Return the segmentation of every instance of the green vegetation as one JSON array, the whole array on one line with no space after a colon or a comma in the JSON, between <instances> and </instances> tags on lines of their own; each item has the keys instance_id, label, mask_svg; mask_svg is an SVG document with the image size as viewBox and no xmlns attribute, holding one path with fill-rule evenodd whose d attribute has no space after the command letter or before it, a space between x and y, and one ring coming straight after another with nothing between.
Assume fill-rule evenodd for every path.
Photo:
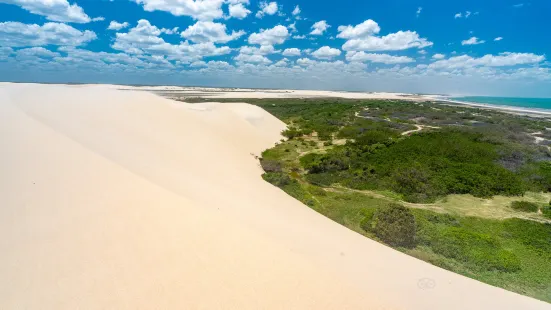
<instances>
[{"instance_id":1,"label":"green vegetation","mask_svg":"<svg viewBox=\"0 0 551 310\"><path fill-rule=\"evenodd\" d=\"M393 246L411 248L415 246L416 223L415 218L409 209L399 204L391 204L387 207L378 209L371 218L366 217L362 223L362 226L365 230L374 232L376 236L386 243Z\"/></svg>"},{"instance_id":2,"label":"green vegetation","mask_svg":"<svg viewBox=\"0 0 551 310\"><path fill-rule=\"evenodd\" d=\"M525 212L538 212L539 208L539 205L535 203L524 201L514 201L510 204L513 209Z\"/></svg>"},{"instance_id":3,"label":"green vegetation","mask_svg":"<svg viewBox=\"0 0 551 310\"><path fill-rule=\"evenodd\" d=\"M542 131L540 136L551 139L551 121L470 108L450 107L434 103L418 104L375 100L307 99L265 99L252 101L290 125L284 134L288 139L263 153L261 163L265 171L264 179L331 219L359 233L440 267L516 292L551 302L551 206L547 192L551 189L551 158L548 146L536 144L530 133Z\"/></svg>"}]
</instances>

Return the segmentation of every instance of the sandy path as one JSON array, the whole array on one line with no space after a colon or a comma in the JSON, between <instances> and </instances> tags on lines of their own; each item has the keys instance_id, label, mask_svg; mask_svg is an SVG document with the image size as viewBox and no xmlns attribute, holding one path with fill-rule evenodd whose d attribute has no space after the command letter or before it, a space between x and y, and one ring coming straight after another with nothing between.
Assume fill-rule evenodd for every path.
<instances>
[{"instance_id":1,"label":"sandy path","mask_svg":"<svg viewBox=\"0 0 551 310\"><path fill-rule=\"evenodd\" d=\"M5 84L0 87L0 249L0 309L550 309L548 304L483 284L432 266L358 235L318 214L262 180L257 162L253 156L277 141L283 124L259 108L243 104L210 104L190 105L172 102L144 92L118 91L103 87L79 87Z\"/></svg>"}]
</instances>

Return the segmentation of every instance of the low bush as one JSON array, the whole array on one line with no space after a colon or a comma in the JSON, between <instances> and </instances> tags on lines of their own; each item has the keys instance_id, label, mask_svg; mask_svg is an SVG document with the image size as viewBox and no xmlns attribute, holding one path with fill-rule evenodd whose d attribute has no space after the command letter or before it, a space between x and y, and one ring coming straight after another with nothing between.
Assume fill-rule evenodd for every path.
<instances>
[{"instance_id":1,"label":"low bush","mask_svg":"<svg viewBox=\"0 0 551 310\"><path fill-rule=\"evenodd\" d=\"M275 160L264 159L260 159L260 162L261 166L265 172L281 172L282 170L282 166L280 162Z\"/></svg>"},{"instance_id":2,"label":"low bush","mask_svg":"<svg viewBox=\"0 0 551 310\"><path fill-rule=\"evenodd\" d=\"M415 244L416 225L415 218L409 209L399 204L390 204L388 207L382 208L375 212L372 226L375 234L384 242L390 245L409 248L413 248Z\"/></svg>"},{"instance_id":3,"label":"low bush","mask_svg":"<svg viewBox=\"0 0 551 310\"><path fill-rule=\"evenodd\" d=\"M538 212L539 208L539 205L535 203L524 201L513 201L511 204L511 208L512 208L519 211L526 212Z\"/></svg>"},{"instance_id":4,"label":"low bush","mask_svg":"<svg viewBox=\"0 0 551 310\"><path fill-rule=\"evenodd\" d=\"M285 186L290 184L293 180L285 173L281 172L267 172L262 175L263 179L268 182L276 186L281 188Z\"/></svg>"}]
</instances>

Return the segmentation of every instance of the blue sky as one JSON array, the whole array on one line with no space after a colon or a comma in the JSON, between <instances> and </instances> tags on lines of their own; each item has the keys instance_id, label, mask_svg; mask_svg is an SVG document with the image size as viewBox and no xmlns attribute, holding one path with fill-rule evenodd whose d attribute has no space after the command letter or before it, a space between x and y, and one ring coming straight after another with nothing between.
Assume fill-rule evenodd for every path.
<instances>
[{"instance_id":1,"label":"blue sky","mask_svg":"<svg viewBox=\"0 0 551 310\"><path fill-rule=\"evenodd\" d=\"M540 97L551 97L551 6L548 0L523 1L496 0L476 1L388 0L384 1L356 0L325 1L321 0L288 0L276 1L234 0L0 0L0 80L11 81L109 83L278 88L335 89L348 90Z\"/></svg>"}]
</instances>

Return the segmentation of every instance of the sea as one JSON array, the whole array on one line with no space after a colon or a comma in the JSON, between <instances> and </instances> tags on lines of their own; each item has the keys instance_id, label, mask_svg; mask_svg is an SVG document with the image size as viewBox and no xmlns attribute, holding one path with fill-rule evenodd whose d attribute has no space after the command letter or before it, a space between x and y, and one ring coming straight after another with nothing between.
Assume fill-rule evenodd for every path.
<instances>
[{"instance_id":1,"label":"sea","mask_svg":"<svg viewBox=\"0 0 551 310\"><path fill-rule=\"evenodd\" d=\"M540 109L547 110L551 110L551 98L533 98L497 97L475 96L466 96L464 97L449 97L450 100L472 103L486 104L498 106L506 106L526 108Z\"/></svg>"}]
</instances>

